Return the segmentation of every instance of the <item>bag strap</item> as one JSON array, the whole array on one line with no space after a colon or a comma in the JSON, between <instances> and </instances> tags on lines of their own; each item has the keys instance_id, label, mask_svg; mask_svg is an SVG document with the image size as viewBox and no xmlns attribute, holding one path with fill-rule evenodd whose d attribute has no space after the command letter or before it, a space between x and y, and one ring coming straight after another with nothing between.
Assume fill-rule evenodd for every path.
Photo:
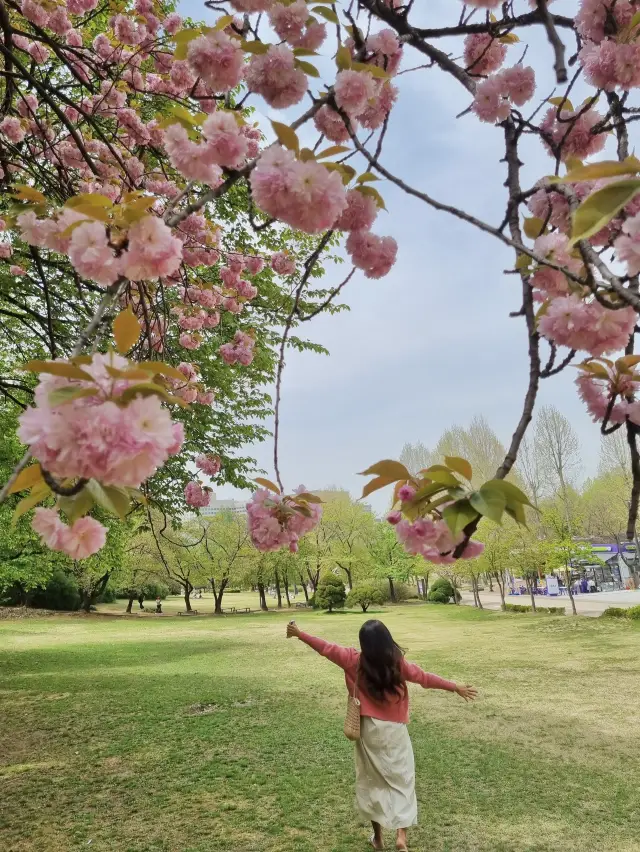
<instances>
[{"instance_id":1,"label":"bag strap","mask_svg":"<svg viewBox=\"0 0 640 852\"><path fill-rule=\"evenodd\" d=\"M358 698L358 686L360 671L360 657L358 663L356 670L356 675L354 685L353 696L354 700Z\"/></svg>"}]
</instances>

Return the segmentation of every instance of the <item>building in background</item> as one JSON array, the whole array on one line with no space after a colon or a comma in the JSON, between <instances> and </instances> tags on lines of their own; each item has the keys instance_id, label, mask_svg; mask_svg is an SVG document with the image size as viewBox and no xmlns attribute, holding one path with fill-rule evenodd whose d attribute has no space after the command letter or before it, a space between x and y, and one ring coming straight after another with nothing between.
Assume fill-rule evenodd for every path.
<instances>
[{"instance_id":1,"label":"building in background","mask_svg":"<svg viewBox=\"0 0 640 852\"><path fill-rule=\"evenodd\" d=\"M246 514L246 502L237 501L232 499L217 500L215 492L212 492L209 506L200 509L200 515L203 517L211 517L224 512L229 512L235 514L242 515Z\"/></svg>"}]
</instances>

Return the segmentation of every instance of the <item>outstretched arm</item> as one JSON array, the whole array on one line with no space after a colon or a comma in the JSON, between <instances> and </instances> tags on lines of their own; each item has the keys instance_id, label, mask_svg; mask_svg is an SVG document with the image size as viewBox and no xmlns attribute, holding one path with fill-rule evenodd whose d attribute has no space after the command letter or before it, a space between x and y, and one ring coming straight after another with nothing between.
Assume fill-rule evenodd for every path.
<instances>
[{"instance_id":1,"label":"outstretched arm","mask_svg":"<svg viewBox=\"0 0 640 852\"><path fill-rule=\"evenodd\" d=\"M287 638L298 638L318 653L340 667L344 669L348 668L354 662L354 658L358 653L354 650L336 644L330 643L320 638L312 636L300 630L294 621L287 625Z\"/></svg>"},{"instance_id":2,"label":"outstretched arm","mask_svg":"<svg viewBox=\"0 0 640 852\"><path fill-rule=\"evenodd\" d=\"M442 678L437 675L426 672L415 664L403 660L403 675L406 681L412 682L418 684L426 689L440 689L458 693L465 701L474 700L477 696L477 691L474 687L466 685L458 685L454 682Z\"/></svg>"}]
</instances>

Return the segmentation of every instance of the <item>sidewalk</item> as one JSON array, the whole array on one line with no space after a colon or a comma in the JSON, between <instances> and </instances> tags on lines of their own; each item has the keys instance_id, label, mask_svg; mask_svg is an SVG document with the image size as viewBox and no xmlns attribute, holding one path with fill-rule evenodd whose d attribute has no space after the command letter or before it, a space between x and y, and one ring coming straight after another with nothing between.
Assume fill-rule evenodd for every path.
<instances>
[{"instance_id":1,"label":"sidewalk","mask_svg":"<svg viewBox=\"0 0 640 852\"><path fill-rule=\"evenodd\" d=\"M631 591L624 591L583 594L575 596L576 607L578 614L598 618L607 607L628 607L640 605L640 589ZM571 602L568 595L550 597L541 595L536 597L536 603L543 607L555 607L564 606L568 614L572 613ZM480 591L480 598L484 608L488 609L499 610L501 605L499 592ZM506 599L507 603L526 605L530 605L531 600L529 595L509 595ZM473 606L473 594L469 591L462 591L462 604Z\"/></svg>"}]
</instances>

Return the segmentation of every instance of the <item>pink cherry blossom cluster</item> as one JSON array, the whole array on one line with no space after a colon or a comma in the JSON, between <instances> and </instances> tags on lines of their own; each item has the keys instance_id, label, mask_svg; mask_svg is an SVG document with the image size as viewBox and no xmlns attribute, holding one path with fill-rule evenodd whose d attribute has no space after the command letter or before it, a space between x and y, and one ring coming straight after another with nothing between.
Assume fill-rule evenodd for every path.
<instances>
[{"instance_id":1,"label":"pink cherry blossom cluster","mask_svg":"<svg viewBox=\"0 0 640 852\"><path fill-rule=\"evenodd\" d=\"M106 485L137 488L172 456L180 452L184 438L183 424L173 422L169 410L163 406L158 395L136 395L133 380L111 376L109 370L128 370L129 362L120 356L111 353L93 355L91 363L81 366L87 378L71 379L43 373L35 392L35 406L25 410L20 417L19 436L44 469L61 480L78 478L95 479Z\"/></svg>"},{"instance_id":2,"label":"pink cherry blossom cluster","mask_svg":"<svg viewBox=\"0 0 640 852\"><path fill-rule=\"evenodd\" d=\"M465 39L464 46L464 58L467 69L472 75L485 75L490 74L498 70L504 62L507 52L507 46L487 33L469 34Z\"/></svg>"},{"instance_id":3,"label":"pink cherry blossom cluster","mask_svg":"<svg viewBox=\"0 0 640 852\"><path fill-rule=\"evenodd\" d=\"M456 546L464 540L464 534L454 537L445 521L428 517L421 517L411 522L402 518L401 512L393 512L386 519L395 526L398 539L409 554L422 556L426 560L434 564L443 565L454 564L456 560L453 555ZM459 558L466 559L473 559L481 555L484 550L484 545L480 542L473 540L469 540Z\"/></svg>"},{"instance_id":4,"label":"pink cherry blossom cluster","mask_svg":"<svg viewBox=\"0 0 640 852\"><path fill-rule=\"evenodd\" d=\"M252 363L254 356L255 340L251 334L238 330L234 336L233 341L222 345L219 349L220 354L224 362L229 365L239 364L246 366Z\"/></svg>"},{"instance_id":5,"label":"pink cherry blossom cluster","mask_svg":"<svg viewBox=\"0 0 640 852\"><path fill-rule=\"evenodd\" d=\"M583 350L594 356L598 356L624 349L635 326L637 316L633 308L625 307L618 310L608 309L596 301L585 301L574 294L553 299L543 316L539 318L539 329L542 334L554 343L578 350Z\"/></svg>"},{"instance_id":6,"label":"pink cherry blossom cluster","mask_svg":"<svg viewBox=\"0 0 640 852\"><path fill-rule=\"evenodd\" d=\"M580 7L575 19L578 31L584 42L578 58L584 70L587 82L599 89L610 91L620 88L626 91L640 86L640 46L637 29L632 33L629 28L637 7L628 0L581 0Z\"/></svg>"},{"instance_id":7,"label":"pink cherry blossom cluster","mask_svg":"<svg viewBox=\"0 0 640 852\"><path fill-rule=\"evenodd\" d=\"M280 40L285 41L291 46L315 51L321 46L326 37L326 26L313 19L308 6L303 0L294 0L294 2L287 4L276 2L271 5L268 12L269 21Z\"/></svg>"},{"instance_id":8,"label":"pink cherry blossom cluster","mask_svg":"<svg viewBox=\"0 0 640 852\"><path fill-rule=\"evenodd\" d=\"M631 381L630 377L624 377L624 383L620 381L620 377L610 377L606 379L588 372L581 372L575 380L578 389L578 393L595 422L602 423L606 417L609 424L617 424L625 422L627 417L636 423L640 423L640 404L636 402L631 403L624 399L611 405L612 397L633 394L640 385L640 381Z\"/></svg>"},{"instance_id":9,"label":"pink cherry blossom cluster","mask_svg":"<svg viewBox=\"0 0 640 852\"><path fill-rule=\"evenodd\" d=\"M554 232L549 234L542 235L535 240L534 247L536 254L576 274L582 269L582 262L570 253L568 237L561 233ZM540 263L535 270L530 280L531 285L538 291L539 300L549 297L567 296L572 291L572 287L567 277L563 272Z\"/></svg>"},{"instance_id":10,"label":"pink cherry blossom cluster","mask_svg":"<svg viewBox=\"0 0 640 852\"><path fill-rule=\"evenodd\" d=\"M581 110L563 109L553 106L546 113L541 126L541 130L552 142L562 161L576 159L581 161L599 152L605 147L606 137L602 132L593 132L595 127L602 121L603 116L594 109ZM545 142L547 148L555 156L553 149Z\"/></svg>"},{"instance_id":11,"label":"pink cherry blossom cluster","mask_svg":"<svg viewBox=\"0 0 640 852\"><path fill-rule=\"evenodd\" d=\"M322 504L300 500L296 502L294 497L286 497L260 487L254 494L247 506L248 527L252 542L259 551L266 552L287 548L292 552L297 552L299 539L316 527L322 517ZM308 492L301 486L296 490L296 495L303 495Z\"/></svg>"},{"instance_id":12,"label":"pink cherry blossom cluster","mask_svg":"<svg viewBox=\"0 0 640 852\"><path fill-rule=\"evenodd\" d=\"M533 95L535 91L535 76L533 68L517 65L498 72L479 83L476 90L473 106L473 110L481 121L492 123L506 120L510 114L512 105L523 106Z\"/></svg>"},{"instance_id":13,"label":"pink cherry blossom cluster","mask_svg":"<svg viewBox=\"0 0 640 852\"><path fill-rule=\"evenodd\" d=\"M190 481L184 489L185 502L190 506L197 508L203 508L209 505L211 497L211 490L196 481Z\"/></svg>"},{"instance_id":14,"label":"pink cherry blossom cluster","mask_svg":"<svg viewBox=\"0 0 640 852\"><path fill-rule=\"evenodd\" d=\"M62 521L57 510L39 507L35 509L32 521L32 528L40 537L44 545L54 551L62 552L74 560L83 560L93 555L103 548L106 542L107 528L89 515L76 520L69 526Z\"/></svg>"},{"instance_id":15,"label":"pink cherry blossom cluster","mask_svg":"<svg viewBox=\"0 0 640 852\"><path fill-rule=\"evenodd\" d=\"M181 362L177 368L184 377L184 382L171 376L165 379L166 383L172 388L174 394L188 404L197 403L204 405L211 405L215 399L215 395L213 391L204 387L199 381L198 372L196 366L187 362Z\"/></svg>"},{"instance_id":16,"label":"pink cherry blossom cluster","mask_svg":"<svg viewBox=\"0 0 640 852\"><path fill-rule=\"evenodd\" d=\"M277 252L272 255L270 264L273 271L280 275L286 276L294 274L296 270L296 265L295 260L284 251L282 252Z\"/></svg>"},{"instance_id":17,"label":"pink cherry blossom cluster","mask_svg":"<svg viewBox=\"0 0 640 852\"><path fill-rule=\"evenodd\" d=\"M218 455L210 454L201 454L195 459L196 467L206 475L212 477L216 476L221 471L221 460Z\"/></svg>"}]
</instances>

